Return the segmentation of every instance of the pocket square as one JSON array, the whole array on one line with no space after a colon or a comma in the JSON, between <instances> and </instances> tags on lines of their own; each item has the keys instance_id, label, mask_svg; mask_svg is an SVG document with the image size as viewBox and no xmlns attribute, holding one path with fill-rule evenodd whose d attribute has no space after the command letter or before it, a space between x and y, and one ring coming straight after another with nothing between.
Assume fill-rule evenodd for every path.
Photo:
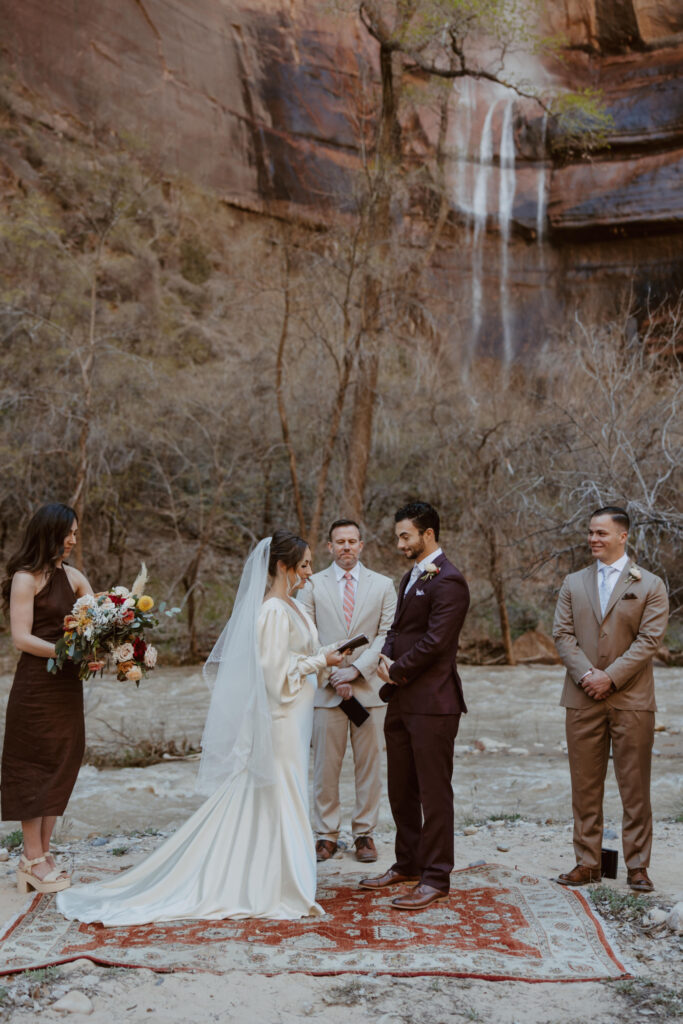
<instances>
[{"instance_id":1,"label":"pocket square","mask_svg":"<svg viewBox=\"0 0 683 1024\"><path fill-rule=\"evenodd\" d=\"M635 593L627 592L627 593L623 595L622 600L636 599L637 595Z\"/></svg>"},{"instance_id":2,"label":"pocket square","mask_svg":"<svg viewBox=\"0 0 683 1024\"><path fill-rule=\"evenodd\" d=\"M415 593L416 593L416 596L424 596L424 591L422 590L417 589Z\"/></svg>"}]
</instances>

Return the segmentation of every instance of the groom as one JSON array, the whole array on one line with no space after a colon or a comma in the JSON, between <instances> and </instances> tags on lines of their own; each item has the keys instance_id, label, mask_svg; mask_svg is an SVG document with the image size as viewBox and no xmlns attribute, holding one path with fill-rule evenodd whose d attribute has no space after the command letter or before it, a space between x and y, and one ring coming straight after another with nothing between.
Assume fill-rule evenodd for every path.
<instances>
[{"instance_id":1,"label":"groom","mask_svg":"<svg viewBox=\"0 0 683 1024\"><path fill-rule=\"evenodd\" d=\"M440 525L438 512L426 502L413 502L400 508L394 516L398 550L415 564L400 583L396 615L387 636L377 674L386 682L379 694L389 702L384 727L386 741L389 799L396 827L396 863L384 874L361 880L361 887L379 889L417 880L419 885L391 901L397 910L419 910L447 897L454 860L454 815L452 783L454 743L462 713L467 711L456 666L457 641L469 604L469 591L463 575L447 560L438 543Z\"/></svg>"}]
</instances>

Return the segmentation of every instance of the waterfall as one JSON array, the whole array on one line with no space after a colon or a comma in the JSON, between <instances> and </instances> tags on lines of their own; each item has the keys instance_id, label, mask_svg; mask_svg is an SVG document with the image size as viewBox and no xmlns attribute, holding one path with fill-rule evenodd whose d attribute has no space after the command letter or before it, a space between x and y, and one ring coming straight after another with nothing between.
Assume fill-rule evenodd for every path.
<instances>
[{"instance_id":1,"label":"waterfall","mask_svg":"<svg viewBox=\"0 0 683 1024\"><path fill-rule=\"evenodd\" d=\"M500 152L500 166L498 211L501 239L501 265L500 282L501 316L503 331L504 361L509 364L514 354L514 333L509 305L508 283L509 269L509 237L516 183L515 178L515 157L513 115L514 99L509 99L505 108L501 133Z\"/></svg>"},{"instance_id":2,"label":"waterfall","mask_svg":"<svg viewBox=\"0 0 683 1024\"><path fill-rule=\"evenodd\" d=\"M504 360L509 363L514 354L514 324L509 299L509 243L516 186L514 130L514 98L505 87L466 80L455 84L456 106L447 144L453 159L454 176L451 181L453 203L465 220L467 239L471 247L470 353L474 353L478 343L484 316L484 251L486 228L490 218L497 221L500 234L500 315ZM482 124L480 138L476 138L474 126L478 122ZM476 116L484 113L483 122Z\"/></svg>"},{"instance_id":3,"label":"waterfall","mask_svg":"<svg viewBox=\"0 0 683 1024\"><path fill-rule=\"evenodd\" d=\"M474 98L473 82L469 79L464 79L457 90L458 94L458 115L455 119L452 138L449 142L449 146L456 160L456 172L454 201L457 209L465 214L467 225L471 219L472 207L469 188L472 170L470 159L470 150L472 126L472 110Z\"/></svg>"},{"instance_id":4,"label":"waterfall","mask_svg":"<svg viewBox=\"0 0 683 1024\"><path fill-rule=\"evenodd\" d=\"M492 128L494 112L498 101L494 100L487 112L482 131L479 149L479 161L476 168L472 202L472 213L474 221L472 264L472 299L471 328L471 350L476 347L482 323L483 295L483 248L488 209L488 185L492 167L493 147L493 135Z\"/></svg>"},{"instance_id":5,"label":"waterfall","mask_svg":"<svg viewBox=\"0 0 683 1024\"><path fill-rule=\"evenodd\" d=\"M546 195L546 185L547 171L545 163L541 167L539 172L537 188L537 207L536 226L537 244L542 247L545 234L546 204L547 202ZM547 130L547 123L548 115L544 112L542 123L542 146L543 154L545 157L545 153Z\"/></svg>"},{"instance_id":6,"label":"waterfall","mask_svg":"<svg viewBox=\"0 0 683 1024\"><path fill-rule=\"evenodd\" d=\"M494 112L498 101L494 100L487 113L483 126L479 149L479 161L476 173L472 204L472 208L475 224L475 245L478 238L486 224L488 199L488 184L492 165L493 149L493 140L492 125Z\"/></svg>"},{"instance_id":7,"label":"waterfall","mask_svg":"<svg viewBox=\"0 0 683 1024\"><path fill-rule=\"evenodd\" d=\"M546 183L547 171L545 165L542 165L538 177L537 200L536 232L537 236L537 244L542 245L544 240L545 230L546 204Z\"/></svg>"}]
</instances>

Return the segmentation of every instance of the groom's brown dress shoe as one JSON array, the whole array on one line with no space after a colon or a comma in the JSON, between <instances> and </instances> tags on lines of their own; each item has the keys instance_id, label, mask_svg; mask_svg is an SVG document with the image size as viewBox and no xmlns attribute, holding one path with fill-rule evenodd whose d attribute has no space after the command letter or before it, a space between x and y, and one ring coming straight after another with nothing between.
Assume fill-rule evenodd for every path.
<instances>
[{"instance_id":1,"label":"groom's brown dress shoe","mask_svg":"<svg viewBox=\"0 0 683 1024\"><path fill-rule=\"evenodd\" d=\"M390 886L402 883L415 882L419 881L419 876L409 876L390 868L382 875L363 878L359 884L362 887L370 889L381 889Z\"/></svg>"},{"instance_id":2,"label":"groom's brown dress shoe","mask_svg":"<svg viewBox=\"0 0 683 1024\"><path fill-rule=\"evenodd\" d=\"M316 859L319 863L327 860L334 855L338 848L338 843L328 840L318 840L316 843Z\"/></svg>"},{"instance_id":3,"label":"groom's brown dress shoe","mask_svg":"<svg viewBox=\"0 0 683 1024\"><path fill-rule=\"evenodd\" d=\"M414 911L423 909L438 901L442 901L448 898L448 892L443 892L431 886L424 884L420 884L410 891L401 896L394 898L391 902L391 906L397 910Z\"/></svg>"},{"instance_id":4,"label":"groom's brown dress shoe","mask_svg":"<svg viewBox=\"0 0 683 1024\"><path fill-rule=\"evenodd\" d=\"M556 880L559 883L566 886L580 886L601 881L601 872L599 868L593 868L578 864L569 872L560 874Z\"/></svg>"},{"instance_id":5,"label":"groom's brown dress shoe","mask_svg":"<svg viewBox=\"0 0 683 1024\"><path fill-rule=\"evenodd\" d=\"M372 836L358 836L354 841L355 847L355 856L358 861L364 863L369 863L377 861L377 851Z\"/></svg>"},{"instance_id":6,"label":"groom's brown dress shoe","mask_svg":"<svg viewBox=\"0 0 683 1024\"><path fill-rule=\"evenodd\" d=\"M630 888L636 891L645 892L649 892L653 891L655 887L648 875L645 867L639 867L641 868L629 869L627 875L627 883Z\"/></svg>"}]
</instances>

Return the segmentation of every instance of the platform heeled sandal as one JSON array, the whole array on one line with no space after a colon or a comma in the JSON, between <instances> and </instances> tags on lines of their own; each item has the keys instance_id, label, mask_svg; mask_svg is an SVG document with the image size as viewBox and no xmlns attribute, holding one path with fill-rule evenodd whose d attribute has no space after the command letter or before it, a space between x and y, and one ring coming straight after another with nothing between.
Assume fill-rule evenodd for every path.
<instances>
[{"instance_id":1,"label":"platform heeled sandal","mask_svg":"<svg viewBox=\"0 0 683 1024\"><path fill-rule=\"evenodd\" d=\"M42 880L32 873L31 868L36 864L46 862L46 855L30 860L22 855L16 873L16 879L19 892L26 893L32 890L42 894L55 893L68 888L71 884L71 879L65 876L56 868L49 872Z\"/></svg>"},{"instance_id":2,"label":"platform heeled sandal","mask_svg":"<svg viewBox=\"0 0 683 1024\"><path fill-rule=\"evenodd\" d=\"M47 862L52 865L53 869L57 870L61 876L71 879L70 873L64 868L59 866L55 855L53 851L48 849L44 851L44 856Z\"/></svg>"}]
</instances>

